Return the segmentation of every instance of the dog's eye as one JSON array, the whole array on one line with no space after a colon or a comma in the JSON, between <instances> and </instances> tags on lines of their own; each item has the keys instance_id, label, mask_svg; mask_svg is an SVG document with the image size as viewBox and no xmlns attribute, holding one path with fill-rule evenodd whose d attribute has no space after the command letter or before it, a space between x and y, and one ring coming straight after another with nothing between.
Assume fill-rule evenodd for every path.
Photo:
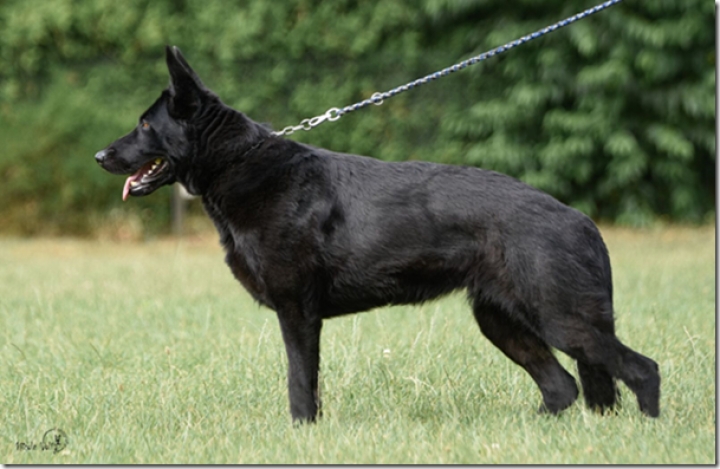
<instances>
[{"instance_id":1,"label":"dog's eye","mask_svg":"<svg viewBox=\"0 0 720 469\"><path fill-rule=\"evenodd\" d=\"M145 130L149 129L150 128L150 124L148 122L144 121L141 123L141 127Z\"/></svg>"}]
</instances>

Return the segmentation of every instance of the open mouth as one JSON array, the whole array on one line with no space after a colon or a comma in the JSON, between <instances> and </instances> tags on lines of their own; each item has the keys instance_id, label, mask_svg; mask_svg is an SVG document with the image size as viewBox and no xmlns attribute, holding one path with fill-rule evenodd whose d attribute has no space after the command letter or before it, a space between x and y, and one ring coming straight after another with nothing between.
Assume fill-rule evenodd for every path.
<instances>
[{"instance_id":1,"label":"open mouth","mask_svg":"<svg viewBox=\"0 0 720 469\"><path fill-rule=\"evenodd\" d=\"M123 189L122 197L124 202L129 195L138 196L149 194L162 185L168 179L170 166L167 160L158 156L157 158L147 163L126 179Z\"/></svg>"}]
</instances>

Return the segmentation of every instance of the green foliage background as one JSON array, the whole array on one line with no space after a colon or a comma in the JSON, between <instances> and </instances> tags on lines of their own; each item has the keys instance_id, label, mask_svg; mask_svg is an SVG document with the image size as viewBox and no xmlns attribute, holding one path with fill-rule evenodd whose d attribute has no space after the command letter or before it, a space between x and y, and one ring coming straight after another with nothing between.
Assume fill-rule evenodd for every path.
<instances>
[{"instance_id":1,"label":"green foliage background","mask_svg":"<svg viewBox=\"0 0 720 469\"><path fill-rule=\"evenodd\" d=\"M350 104L472 56L593 6L597 0L567 2L559 0L384 0L375 2L346 0L243 1L173 0L4 0L0 10L0 232L86 234L121 206L121 178L104 173L94 162L92 154L135 126L137 118L167 84L163 46L177 44L204 80L226 103L278 129L334 107ZM626 0L622 4L488 61L387 101L383 106L362 110L293 138L338 151L366 154L387 160L427 160L484 167L513 175L576 207L596 219L643 225L660 217L683 222L700 222L714 216L715 156L715 83L714 4L706 0ZM135 212L150 230L161 231L169 227L169 188L155 195L130 201L122 210Z\"/></svg>"}]
</instances>

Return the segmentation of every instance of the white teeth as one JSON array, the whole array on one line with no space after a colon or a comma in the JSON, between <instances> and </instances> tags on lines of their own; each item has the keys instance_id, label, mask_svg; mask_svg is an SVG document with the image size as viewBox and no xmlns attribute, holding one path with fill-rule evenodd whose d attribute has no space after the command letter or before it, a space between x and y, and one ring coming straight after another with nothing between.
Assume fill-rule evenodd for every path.
<instances>
[{"instance_id":1,"label":"white teeth","mask_svg":"<svg viewBox=\"0 0 720 469\"><path fill-rule=\"evenodd\" d=\"M131 181L130 184L130 186L134 187L140 184L139 183L138 181Z\"/></svg>"},{"instance_id":2,"label":"white teeth","mask_svg":"<svg viewBox=\"0 0 720 469\"><path fill-rule=\"evenodd\" d=\"M160 158L156 159L154 163L151 167L147 174L149 175L152 174L155 169L159 166L162 161Z\"/></svg>"},{"instance_id":3,"label":"white teeth","mask_svg":"<svg viewBox=\"0 0 720 469\"><path fill-rule=\"evenodd\" d=\"M156 168L157 168L157 164L154 164L148 171L146 174L147 175L151 175Z\"/></svg>"}]
</instances>

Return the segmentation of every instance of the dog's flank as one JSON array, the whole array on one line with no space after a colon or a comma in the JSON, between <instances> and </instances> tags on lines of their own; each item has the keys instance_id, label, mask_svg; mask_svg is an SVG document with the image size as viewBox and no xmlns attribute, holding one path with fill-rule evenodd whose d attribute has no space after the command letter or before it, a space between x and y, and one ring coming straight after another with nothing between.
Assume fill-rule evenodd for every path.
<instances>
[{"instance_id":1,"label":"dog's flank","mask_svg":"<svg viewBox=\"0 0 720 469\"><path fill-rule=\"evenodd\" d=\"M256 300L277 312L286 348L291 415L297 420L314 420L318 413L319 338L323 319L386 305L424 302L458 289L466 289L476 320L487 338L533 377L544 399L540 410L556 413L574 403L579 387L550 351L552 346L576 359L586 404L602 412L615 406L618 394L615 378L622 379L637 396L641 411L651 416L659 415L660 380L656 363L624 346L615 336L610 261L602 239L592 220L544 193L507 176L481 169L420 162L388 163L366 157L341 154L284 139L227 106L201 82L177 49L166 50L172 84L141 118L137 128L95 156L104 168L117 174L130 174L123 196L142 196L176 180L202 199L205 208L216 226L232 272Z\"/></svg>"}]
</instances>

